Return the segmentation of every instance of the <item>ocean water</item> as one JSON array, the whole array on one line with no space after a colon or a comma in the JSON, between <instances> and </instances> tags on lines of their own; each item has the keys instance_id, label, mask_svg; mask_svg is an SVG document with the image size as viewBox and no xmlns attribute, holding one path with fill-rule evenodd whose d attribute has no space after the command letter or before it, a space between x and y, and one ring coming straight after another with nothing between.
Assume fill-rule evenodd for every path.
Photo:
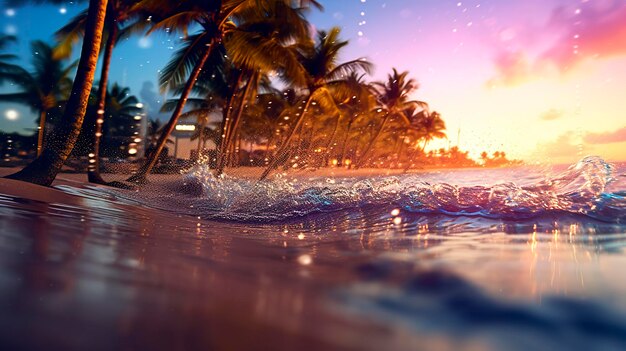
<instances>
[{"instance_id":1,"label":"ocean water","mask_svg":"<svg viewBox=\"0 0 626 351\"><path fill-rule=\"evenodd\" d=\"M443 171L380 177L337 178L279 175L264 183L230 176L214 178L206 167L198 166L183 175L151 185L139 192L90 187L57 186L58 190L78 197L71 203L39 202L0 194L0 345L2 349L123 350L143 349L160 350L218 349L319 350L626 350L626 182L626 164L610 164L594 156L568 166L530 166L503 169Z\"/></svg>"}]
</instances>

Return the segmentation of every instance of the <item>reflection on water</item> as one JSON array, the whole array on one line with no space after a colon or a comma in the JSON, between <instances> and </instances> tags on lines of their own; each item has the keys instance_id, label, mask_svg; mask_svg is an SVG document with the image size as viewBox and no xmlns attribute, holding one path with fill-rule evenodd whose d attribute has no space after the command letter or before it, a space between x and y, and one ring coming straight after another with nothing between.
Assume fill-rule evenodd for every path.
<instances>
[{"instance_id":1,"label":"reflection on water","mask_svg":"<svg viewBox=\"0 0 626 351\"><path fill-rule=\"evenodd\" d=\"M117 197L132 198L131 194L115 194L64 187L65 191L81 195L80 201L70 204L46 203L0 195L0 343L3 349L150 349L154 350L221 349L431 349L456 350L509 349L622 350L626 348L626 283L620 277L625 264L626 226L618 221L603 221L579 214L550 212L525 220L423 213L396 206L362 206L268 223L243 223L215 221L123 203ZM610 191L615 194L626 188L614 182ZM475 175L458 173L459 184ZM450 174L424 175L445 178Z\"/></svg>"}]
</instances>

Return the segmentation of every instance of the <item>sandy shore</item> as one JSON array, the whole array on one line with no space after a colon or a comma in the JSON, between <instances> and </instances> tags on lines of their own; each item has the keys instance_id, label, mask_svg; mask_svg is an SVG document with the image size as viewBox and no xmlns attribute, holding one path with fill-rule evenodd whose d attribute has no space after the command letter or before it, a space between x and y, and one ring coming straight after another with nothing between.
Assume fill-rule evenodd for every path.
<instances>
[{"instance_id":1,"label":"sandy shore","mask_svg":"<svg viewBox=\"0 0 626 351\"><path fill-rule=\"evenodd\" d=\"M283 174L299 178L316 177L370 177L389 176L405 174L413 174L439 172L449 172L461 170L484 169L485 168L437 168L413 169L406 171L398 169L365 168L357 169L335 168L303 169L291 169L283 172ZM76 185L86 183L86 173L60 172L52 185ZM264 169L257 167L239 167L224 170L226 175L247 179L254 179L259 177ZM150 174L149 179L157 182L171 180L178 178L179 174ZM108 181L123 181L128 178L129 174L115 174L107 173L102 176ZM0 178L21 170L18 167L6 168L0 168Z\"/></svg>"}]
</instances>

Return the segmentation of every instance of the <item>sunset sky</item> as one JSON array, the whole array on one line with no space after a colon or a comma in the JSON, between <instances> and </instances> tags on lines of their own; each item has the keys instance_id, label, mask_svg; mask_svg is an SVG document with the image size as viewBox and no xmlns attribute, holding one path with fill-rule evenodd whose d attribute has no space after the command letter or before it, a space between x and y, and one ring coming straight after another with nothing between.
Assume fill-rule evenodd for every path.
<instances>
[{"instance_id":1,"label":"sunset sky","mask_svg":"<svg viewBox=\"0 0 626 351\"><path fill-rule=\"evenodd\" d=\"M342 27L344 37L352 43L344 52L344 60L365 56L377 66L373 79L383 79L392 67L408 71L421 85L414 98L429 102L432 109L441 113L448 126L449 141L433 143L432 148L459 145L476 157L483 150L490 152L502 150L512 157L532 161L573 162L590 153L613 161L626 160L626 0L541 0L507 1L385 0L322 0L325 12L310 12L310 21L317 29L327 29L334 25ZM115 49L112 67L112 81L127 85L153 112L158 110L160 98L156 87L157 75L177 46L177 38L156 34L147 38L134 38ZM3 9L0 15L0 31L18 36L21 41L15 52L26 61L32 55L27 43L34 39L51 40L52 33L84 7L68 1L66 6L46 6ZM27 108L14 104L0 104L0 130L11 131L34 127L34 116ZM18 120L9 120L6 113L17 109Z\"/></svg>"}]
</instances>

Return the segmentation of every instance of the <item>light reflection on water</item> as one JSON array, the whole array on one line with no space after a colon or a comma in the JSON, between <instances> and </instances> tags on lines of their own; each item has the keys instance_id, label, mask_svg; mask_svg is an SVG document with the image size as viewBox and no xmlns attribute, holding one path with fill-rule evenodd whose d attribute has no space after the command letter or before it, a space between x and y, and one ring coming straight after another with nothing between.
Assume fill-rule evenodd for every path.
<instances>
[{"instance_id":1,"label":"light reflection on water","mask_svg":"<svg viewBox=\"0 0 626 351\"><path fill-rule=\"evenodd\" d=\"M203 220L193 216L165 212L119 202L113 194L75 191L83 198L74 204L43 203L0 195L0 343L10 349L24 348L97 349L249 349L264 345L269 349L504 349L624 349L626 342L626 283L621 278L625 263L626 225L596 220L580 215L552 212L531 219L517 220L415 213L386 206L365 206L268 223L241 223ZM458 172L458 182L477 176L471 172ZM626 189L613 183L613 192ZM453 172L438 176L455 178Z\"/></svg>"}]
</instances>

